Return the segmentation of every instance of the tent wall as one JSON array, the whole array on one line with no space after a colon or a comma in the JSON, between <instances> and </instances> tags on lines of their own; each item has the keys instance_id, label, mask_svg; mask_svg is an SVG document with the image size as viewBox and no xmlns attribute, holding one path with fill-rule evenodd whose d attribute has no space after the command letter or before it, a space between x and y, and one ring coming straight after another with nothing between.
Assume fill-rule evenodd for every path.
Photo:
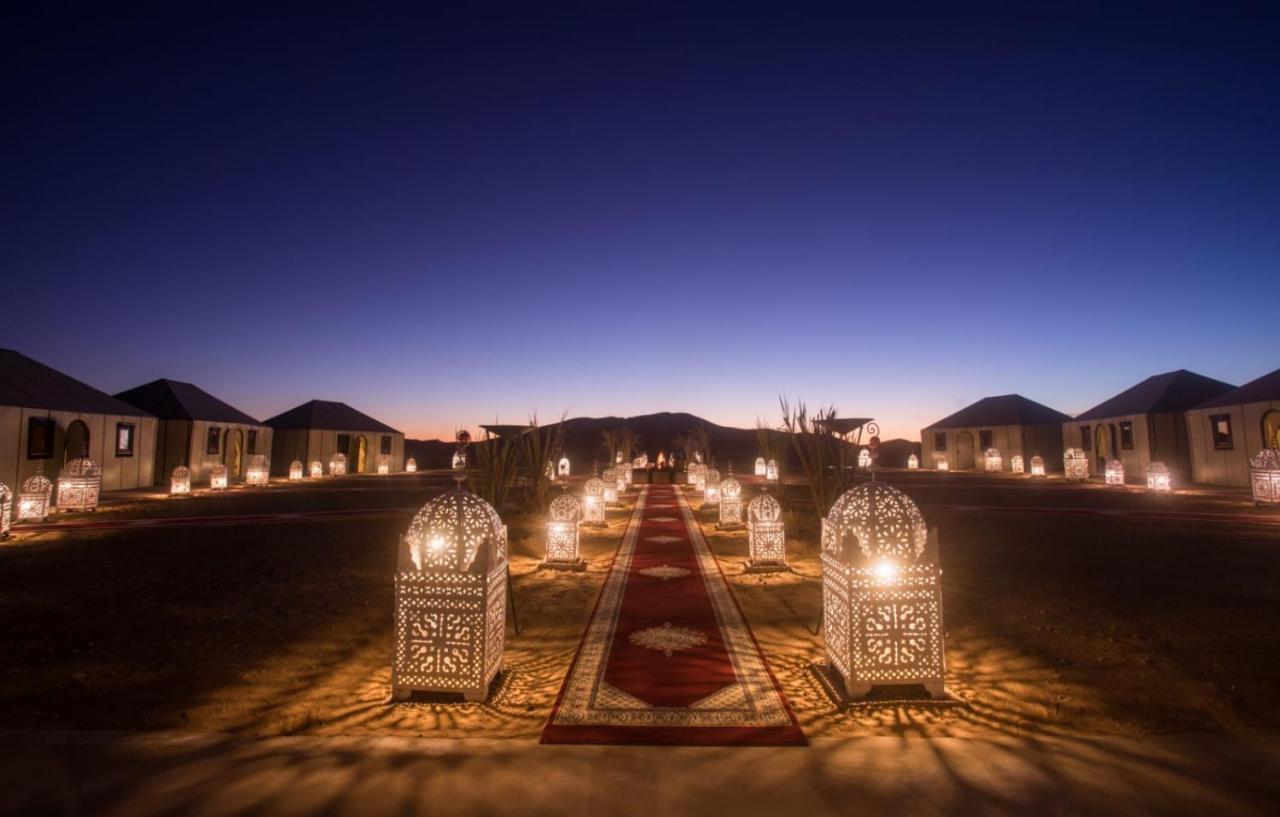
<instances>
[{"instance_id":1,"label":"tent wall","mask_svg":"<svg viewBox=\"0 0 1280 817\"><path fill-rule=\"evenodd\" d=\"M311 461L319 460L328 474L329 462L337 451L338 435L349 435L350 440L355 441L361 434L366 438L368 447L364 473L376 473L381 450L381 439L385 436L390 437L389 469L393 473L404 471L404 434L396 432L339 430L301 429L275 429L272 442L272 473L279 476L287 475L290 463L296 459L308 467ZM353 445L341 452L348 456L348 474L356 473L356 461L352 455Z\"/></svg>"},{"instance_id":2,"label":"tent wall","mask_svg":"<svg viewBox=\"0 0 1280 817\"><path fill-rule=\"evenodd\" d=\"M77 420L82 421L89 430L89 449L87 453L102 468L102 490L107 491L150 486L153 482L158 425L157 418L55 411L18 407L0 406L0 482L5 482L16 494L24 480L37 472L39 464L43 462L45 475L55 481L67 455L65 444L68 425ZM53 456L44 460L28 459L29 421L30 417L51 418L56 422ZM134 448L131 456L117 456L115 445L118 422L134 425Z\"/></svg>"},{"instance_id":3,"label":"tent wall","mask_svg":"<svg viewBox=\"0 0 1280 817\"><path fill-rule=\"evenodd\" d=\"M1037 425L1015 426L979 426L960 428L932 429L922 429L922 468L933 468L937 454L944 453L950 469L960 468L956 457L957 437L962 433L967 432L972 435L974 450L974 468L979 471L983 470L983 449L981 445L981 432L990 431L992 436L992 446L1001 451L1003 471L1010 470L1012 457L1017 454L1024 457L1024 469L1028 469L1031 456L1038 454L1045 458L1047 469L1061 471L1062 441L1062 429L1056 425ZM935 434L946 434L946 452L938 452L935 447Z\"/></svg>"},{"instance_id":4,"label":"tent wall","mask_svg":"<svg viewBox=\"0 0 1280 817\"><path fill-rule=\"evenodd\" d=\"M1280 411L1280 401L1266 401L1240 405L1191 410L1185 415L1190 448L1192 475L1195 482L1216 485L1245 487L1250 485L1249 459L1266 446L1263 437L1263 419L1268 411ZM1222 414L1230 418L1232 433L1232 448L1216 450L1211 427L1211 417Z\"/></svg>"}]
</instances>

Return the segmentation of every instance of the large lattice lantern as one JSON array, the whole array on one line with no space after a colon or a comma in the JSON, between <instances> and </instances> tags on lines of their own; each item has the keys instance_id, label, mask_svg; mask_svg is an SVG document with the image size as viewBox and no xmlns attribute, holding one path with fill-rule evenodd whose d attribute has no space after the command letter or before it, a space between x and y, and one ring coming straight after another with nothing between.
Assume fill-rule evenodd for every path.
<instances>
[{"instance_id":1,"label":"large lattice lantern","mask_svg":"<svg viewBox=\"0 0 1280 817\"><path fill-rule=\"evenodd\" d=\"M1039 455L1032 455L1030 466L1030 477L1046 477L1045 464L1044 458Z\"/></svg>"},{"instance_id":2,"label":"large lattice lantern","mask_svg":"<svg viewBox=\"0 0 1280 817\"><path fill-rule=\"evenodd\" d=\"M580 557L579 544L579 526L582 516L581 507L577 499L567 493L563 493L553 499L549 507L544 567L563 570L585 570L585 561Z\"/></svg>"},{"instance_id":3,"label":"large lattice lantern","mask_svg":"<svg viewBox=\"0 0 1280 817\"><path fill-rule=\"evenodd\" d=\"M0 539L8 538L10 532L12 512L12 493L9 487L5 483L0 483Z\"/></svg>"},{"instance_id":4,"label":"large lattice lantern","mask_svg":"<svg viewBox=\"0 0 1280 817\"><path fill-rule=\"evenodd\" d=\"M417 467L416 458L411 457L406 460L405 467L406 473L416 473Z\"/></svg>"},{"instance_id":5,"label":"large lattice lantern","mask_svg":"<svg viewBox=\"0 0 1280 817\"><path fill-rule=\"evenodd\" d=\"M382 475L388 475L390 472L390 466L389 457L385 456L380 456L377 467L377 474Z\"/></svg>"},{"instance_id":6,"label":"large lattice lantern","mask_svg":"<svg viewBox=\"0 0 1280 817\"><path fill-rule=\"evenodd\" d=\"M913 453L909 455L907 462L907 468L910 470L915 470L919 468L919 457Z\"/></svg>"},{"instance_id":7,"label":"large lattice lantern","mask_svg":"<svg viewBox=\"0 0 1280 817\"><path fill-rule=\"evenodd\" d=\"M1250 458L1250 470L1253 500L1258 504L1280 504L1280 450L1272 448L1262 449L1255 457Z\"/></svg>"},{"instance_id":8,"label":"large lattice lantern","mask_svg":"<svg viewBox=\"0 0 1280 817\"><path fill-rule=\"evenodd\" d=\"M755 460L754 467L754 476L759 477L766 477L767 473L767 462L763 457L759 457Z\"/></svg>"},{"instance_id":9,"label":"large lattice lantern","mask_svg":"<svg viewBox=\"0 0 1280 817\"><path fill-rule=\"evenodd\" d=\"M59 511L95 511L99 501L101 487L101 471L97 463L86 457L71 459L58 475L56 506Z\"/></svg>"},{"instance_id":10,"label":"large lattice lantern","mask_svg":"<svg viewBox=\"0 0 1280 817\"><path fill-rule=\"evenodd\" d=\"M822 523L823 603L823 632L830 666L838 673L850 698L862 698L876 685L922 684L934 698L944 696L945 656L937 533L928 531L922 514L907 496L883 482L870 482L849 490L836 501Z\"/></svg>"},{"instance_id":11,"label":"large lattice lantern","mask_svg":"<svg viewBox=\"0 0 1280 817\"><path fill-rule=\"evenodd\" d=\"M1001 472L1003 469L1003 458L1001 452L995 448L987 448L984 453L984 471L989 472Z\"/></svg>"},{"instance_id":12,"label":"large lattice lantern","mask_svg":"<svg viewBox=\"0 0 1280 817\"><path fill-rule=\"evenodd\" d=\"M766 491L753 498L747 507L748 561L745 568L747 572L770 572L786 570L785 553L785 533L780 502Z\"/></svg>"},{"instance_id":13,"label":"large lattice lantern","mask_svg":"<svg viewBox=\"0 0 1280 817\"><path fill-rule=\"evenodd\" d=\"M1114 486L1123 487L1125 484L1125 472L1124 465L1119 459L1111 459L1106 464L1104 471L1104 483L1108 486Z\"/></svg>"},{"instance_id":14,"label":"large lattice lantern","mask_svg":"<svg viewBox=\"0 0 1280 817\"><path fill-rule=\"evenodd\" d=\"M1019 454L1014 454L1010 460L1010 472L1017 474L1021 474L1025 472L1025 467L1024 458Z\"/></svg>"},{"instance_id":15,"label":"large lattice lantern","mask_svg":"<svg viewBox=\"0 0 1280 817\"><path fill-rule=\"evenodd\" d=\"M584 525L594 527L604 526L605 522L605 503L604 498L605 484L603 480L593 476L585 482L582 506L583 512L582 521Z\"/></svg>"},{"instance_id":16,"label":"large lattice lantern","mask_svg":"<svg viewBox=\"0 0 1280 817\"><path fill-rule=\"evenodd\" d=\"M1067 448L1064 452L1063 458L1064 462L1064 477L1069 481L1080 481L1087 480L1089 475L1088 459L1084 451L1079 448Z\"/></svg>"},{"instance_id":17,"label":"large lattice lantern","mask_svg":"<svg viewBox=\"0 0 1280 817\"><path fill-rule=\"evenodd\" d=\"M183 465L179 465L172 470L170 481L170 496L188 496L191 492L191 476L190 469Z\"/></svg>"},{"instance_id":18,"label":"large lattice lantern","mask_svg":"<svg viewBox=\"0 0 1280 817\"><path fill-rule=\"evenodd\" d=\"M17 520L21 522L41 522L48 518L54 484L40 471L23 482L18 497Z\"/></svg>"},{"instance_id":19,"label":"large lattice lantern","mask_svg":"<svg viewBox=\"0 0 1280 817\"><path fill-rule=\"evenodd\" d=\"M571 464L569 458L566 456L562 456L558 462L557 470L560 477L566 478L570 476L571 468Z\"/></svg>"},{"instance_id":20,"label":"large lattice lantern","mask_svg":"<svg viewBox=\"0 0 1280 817\"><path fill-rule=\"evenodd\" d=\"M872 456L869 448L862 448L859 453L857 461L858 468L864 470L869 469L872 463Z\"/></svg>"},{"instance_id":21,"label":"large lattice lantern","mask_svg":"<svg viewBox=\"0 0 1280 817\"><path fill-rule=\"evenodd\" d=\"M719 519L717 527L722 530L736 530L742 528L742 487L740 483L732 474L731 469L729 476L722 481L719 486Z\"/></svg>"},{"instance_id":22,"label":"large lattice lantern","mask_svg":"<svg viewBox=\"0 0 1280 817\"><path fill-rule=\"evenodd\" d=\"M718 469L708 468L705 473L703 479L703 492L704 504L711 505L718 505L720 498L721 477Z\"/></svg>"},{"instance_id":23,"label":"large lattice lantern","mask_svg":"<svg viewBox=\"0 0 1280 817\"><path fill-rule=\"evenodd\" d=\"M318 478L322 477L324 473L321 461L315 460L310 463L309 470L309 474L311 478Z\"/></svg>"},{"instance_id":24,"label":"large lattice lantern","mask_svg":"<svg viewBox=\"0 0 1280 817\"><path fill-rule=\"evenodd\" d=\"M765 475L766 481L775 482L779 481L780 475L778 464L775 459L769 459L766 465L766 473Z\"/></svg>"},{"instance_id":25,"label":"large lattice lantern","mask_svg":"<svg viewBox=\"0 0 1280 817\"><path fill-rule=\"evenodd\" d=\"M618 504L619 489L619 479L616 468L611 467L604 470L601 479L603 484L602 495L602 500L605 506L609 506Z\"/></svg>"},{"instance_id":26,"label":"large lattice lantern","mask_svg":"<svg viewBox=\"0 0 1280 817\"><path fill-rule=\"evenodd\" d=\"M209 486L210 490L226 490L228 487L228 469L223 463L214 463L207 468L209 474L210 482Z\"/></svg>"},{"instance_id":27,"label":"large lattice lantern","mask_svg":"<svg viewBox=\"0 0 1280 817\"><path fill-rule=\"evenodd\" d=\"M329 472L331 476L345 476L347 472L347 458L345 454L341 453L336 453L331 459L329 465Z\"/></svg>"},{"instance_id":28,"label":"large lattice lantern","mask_svg":"<svg viewBox=\"0 0 1280 817\"><path fill-rule=\"evenodd\" d=\"M484 701L494 676L501 671L505 631L507 583L507 529L490 504L459 487L428 502L416 515L401 542L398 568L395 578L395 640L391 682L393 699L405 699L411 691L460 692L469 701Z\"/></svg>"},{"instance_id":29,"label":"large lattice lantern","mask_svg":"<svg viewBox=\"0 0 1280 817\"><path fill-rule=\"evenodd\" d=\"M1146 472L1147 490L1155 492L1166 493L1172 491L1172 480L1170 471L1164 463L1159 461L1152 461L1147 465Z\"/></svg>"},{"instance_id":30,"label":"large lattice lantern","mask_svg":"<svg viewBox=\"0 0 1280 817\"><path fill-rule=\"evenodd\" d=\"M245 485L256 487L266 487L269 483L270 466L269 461L265 455L251 455L245 471Z\"/></svg>"},{"instance_id":31,"label":"large lattice lantern","mask_svg":"<svg viewBox=\"0 0 1280 817\"><path fill-rule=\"evenodd\" d=\"M302 462L298 460L293 460L290 465L288 477L290 481L301 481L304 477L304 470Z\"/></svg>"}]
</instances>

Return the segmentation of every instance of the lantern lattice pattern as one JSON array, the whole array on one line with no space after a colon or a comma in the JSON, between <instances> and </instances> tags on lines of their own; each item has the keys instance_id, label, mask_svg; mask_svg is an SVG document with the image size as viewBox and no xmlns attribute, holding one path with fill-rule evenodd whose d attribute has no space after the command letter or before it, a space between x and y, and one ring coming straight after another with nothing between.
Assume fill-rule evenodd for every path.
<instances>
[{"instance_id":1,"label":"lantern lattice pattern","mask_svg":"<svg viewBox=\"0 0 1280 817\"><path fill-rule=\"evenodd\" d=\"M323 476L323 464L318 460L311 462L309 469L309 474L311 478L318 478Z\"/></svg>"},{"instance_id":2,"label":"lantern lattice pattern","mask_svg":"<svg viewBox=\"0 0 1280 817\"><path fill-rule=\"evenodd\" d=\"M0 482L0 539L8 538L10 532L12 511L12 492L6 484Z\"/></svg>"},{"instance_id":3,"label":"lantern lattice pattern","mask_svg":"<svg viewBox=\"0 0 1280 817\"><path fill-rule=\"evenodd\" d=\"M718 528L724 530L734 530L742 527L742 487L739 481L731 474L719 484L719 517Z\"/></svg>"},{"instance_id":4,"label":"lantern lattice pattern","mask_svg":"<svg viewBox=\"0 0 1280 817\"><path fill-rule=\"evenodd\" d=\"M415 458L410 457L406 461L405 465L405 469L407 473L416 473L417 469L417 464Z\"/></svg>"},{"instance_id":5,"label":"lantern lattice pattern","mask_svg":"<svg viewBox=\"0 0 1280 817\"><path fill-rule=\"evenodd\" d=\"M251 455L245 471L245 479L246 485L258 487L267 486L269 482L270 465L266 455Z\"/></svg>"},{"instance_id":6,"label":"lantern lattice pattern","mask_svg":"<svg viewBox=\"0 0 1280 817\"><path fill-rule=\"evenodd\" d=\"M765 491L753 499L747 506L747 519L749 558L746 568L748 572L775 571L785 569L785 533L781 515L782 511L780 503L772 496Z\"/></svg>"},{"instance_id":7,"label":"lantern lattice pattern","mask_svg":"<svg viewBox=\"0 0 1280 817\"><path fill-rule=\"evenodd\" d=\"M935 470L944 472L949 471L949 462L945 455L940 454L935 456Z\"/></svg>"},{"instance_id":8,"label":"lantern lattice pattern","mask_svg":"<svg viewBox=\"0 0 1280 817\"><path fill-rule=\"evenodd\" d=\"M1250 470L1253 498L1256 503L1280 504L1280 450L1269 448L1261 451L1250 460Z\"/></svg>"},{"instance_id":9,"label":"lantern lattice pattern","mask_svg":"<svg viewBox=\"0 0 1280 817\"><path fill-rule=\"evenodd\" d=\"M337 453L331 459L329 465L330 476L344 476L347 472L347 458L345 454L341 453Z\"/></svg>"},{"instance_id":10,"label":"lantern lattice pattern","mask_svg":"<svg viewBox=\"0 0 1280 817\"><path fill-rule=\"evenodd\" d=\"M776 460L770 459L766 465L766 472L765 476L767 481L779 481L779 468Z\"/></svg>"},{"instance_id":11,"label":"lantern lattice pattern","mask_svg":"<svg viewBox=\"0 0 1280 817\"><path fill-rule=\"evenodd\" d=\"M884 684L923 684L933 697L942 697L945 671L941 593L936 531L930 534L917 507L906 495L882 482L868 482L841 495L822 522L823 602L823 629L828 657L833 668L840 674L849 698L864 697L873 686Z\"/></svg>"},{"instance_id":12,"label":"lantern lattice pattern","mask_svg":"<svg viewBox=\"0 0 1280 817\"><path fill-rule=\"evenodd\" d=\"M191 491L191 478L190 469L181 465L176 467L171 474L170 486L172 496L178 496L189 495Z\"/></svg>"},{"instance_id":13,"label":"lantern lattice pattern","mask_svg":"<svg viewBox=\"0 0 1280 817\"><path fill-rule=\"evenodd\" d=\"M571 468L570 460L566 456L562 456L559 460L558 465L558 474L562 477L569 477Z\"/></svg>"},{"instance_id":14,"label":"lantern lattice pattern","mask_svg":"<svg viewBox=\"0 0 1280 817\"><path fill-rule=\"evenodd\" d=\"M1111 459L1106 464L1104 471L1104 481L1107 486L1119 486L1123 487L1125 484L1125 469L1123 463L1117 459Z\"/></svg>"},{"instance_id":15,"label":"lantern lattice pattern","mask_svg":"<svg viewBox=\"0 0 1280 817\"><path fill-rule=\"evenodd\" d=\"M605 506L618 504L619 486L619 480L616 468L611 467L604 470L601 480L603 485L602 492L602 501Z\"/></svg>"},{"instance_id":16,"label":"lantern lattice pattern","mask_svg":"<svg viewBox=\"0 0 1280 817\"><path fill-rule=\"evenodd\" d=\"M1035 455L1031 458L1030 473L1031 477L1045 477L1045 463L1043 457Z\"/></svg>"},{"instance_id":17,"label":"lantern lattice pattern","mask_svg":"<svg viewBox=\"0 0 1280 817\"><path fill-rule=\"evenodd\" d=\"M583 510L583 524L594 526L601 526L605 524L605 514L604 499L605 483L597 477L591 477L584 485Z\"/></svg>"},{"instance_id":18,"label":"lantern lattice pattern","mask_svg":"<svg viewBox=\"0 0 1280 817\"><path fill-rule=\"evenodd\" d=\"M871 466L872 460L871 451L867 448L862 448L859 453L857 463L859 469L867 469Z\"/></svg>"},{"instance_id":19,"label":"lantern lattice pattern","mask_svg":"<svg viewBox=\"0 0 1280 817\"><path fill-rule=\"evenodd\" d=\"M1170 472L1167 466L1159 461L1151 461L1146 469L1147 490L1158 492L1170 492L1172 488L1172 481Z\"/></svg>"},{"instance_id":20,"label":"lantern lattice pattern","mask_svg":"<svg viewBox=\"0 0 1280 817\"><path fill-rule=\"evenodd\" d=\"M908 458L907 465L908 469L914 470L919 468L919 459L916 454L912 453Z\"/></svg>"},{"instance_id":21,"label":"lantern lattice pattern","mask_svg":"<svg viewBox=\"0 0 1280 817\"><path fill-rule=\"evenodd\" d=\"M501 669L505 632L507 577L507 530L495 510L481 498L459 488L430 500L416 515L401 543L399 567L395 579L395 643L391 682L393 698L403 699L413 690L462 693L467 700L485 700L491 681Z\"/></svg>"},{"instance_id":22,"label":"lantern lattice pattern","mask_svg":"<svg viewBox=\"0 0 1280 817\"><path fill-rule=\"evenodd\" d=\"M549 519L547 528L545 565L552 568L569 569L581 569L586 566L579 554L579 522L582 515L578 500L568 493L563 493L553 499L549 507Z\"/></svg>"},{"instance_id":23,"label":"lantern lattice pattern","mask_svg":"<svg viewBox=\"0 0 1280 817\"><path fill-rule=\"evenodd\" d=\"M215 463L207 469L210 477L210 490L225 490L228 486L228 471L225 465L219 463Z\"/></svg>"},{"instance_id":24,"label":"lantern lattice pattern","mask_svg":"<svg viewBox=\"0 0 1280 817\"><path fill-rule=\"evenodd\" d=\"M711 505L717 505L720 500L720 491L721 479L718 469L708 468L705 472L703 478L703 486L704 504Z\"/></svg>"},{"instance_id":25,"label":"lantern lattice pattern","mask_svg":"<svg viewBox=\"0 0 1280 817\"><path fill-rule=\"evenodd\" d=\"M301 481L304 476L304 470L302 462L297 460L291 462L289 470L289 481Z\"/></svg>"},{"instance_id":26,"label":"lantern lattice pattern","mask_svg":"<svg viewBox=\"0 0 1280 817\"><path fill-rule=\"evenodd\" d=\"M767 473L767 464L765 458L760 457L755 460L754 467L754 476L759 477L766 477Z\"/></svg>"},{"instance_id":27,"label":"lantern lattice pattern","mask_svg":"<svg viewBox=\"0 0 1280 817\"><path fill-rule=\"evenodd\" d=\"M70 460L61 472L58 479L56 505L59 510L88 511L96 510L101 490L101 469L92 459L82 457Z\"/></svg>"},{"instance_id":28,"label":"lantern lattice pattern","mask_svg":"<svg viewBox=\"0 0 1280 817\"><path fill-rule=\"evenodd\" d=\"M389 459L385 456L381 456L378 462L377 471L378 475L386 475L390 473L389 466Z\"/></svg>"},{"instance_id":29,"label":"lantern lattice pattern","mask_svg":"<svg viewBox=\"0 0 1280 817\"><path fill-rule=\"evenodd\" d=\"M1064 462L1064 476L1069 481L1078 481L1087 480L1089 475L1089 468L1088 459L1084 451L1078 448L1067 448L1064 452L1063 458Z\"/></svg>"},{"instance_id":30,"label":"lantern lattice pattern","mask_svg":"<svg viewBox=\"0 0 1280 817\"><path fill-rule=\"evenodd\" d=\"M23 482L18 498L17 520L22 522L29 521L44 521L48 516L53 487L53 482L41 473L37 473Z\"/></svg>"},{"instance_id":31,"label":"lantern lattice pattern","mask_svg":"<svg viewBox=\"0 0 1280 817\"><path fill-rule=\"evenodd\" d=\"M1024 458L1020 455L1013 455L1010 460L1010 472L1020 474L1025 472Z\"/></svg>"},{"instance_id":32,"label":"lantern lattice pattern","mask_svg":"<svg viewBox=\"0 0 1280 817\"><path fill-rule=\"evenodd\" d=\"M1001 472L1003 469L1003 460L1001 452L995 448L987 448L984 453L984 471L989 472Z\"/></svg>"}]
</instances>

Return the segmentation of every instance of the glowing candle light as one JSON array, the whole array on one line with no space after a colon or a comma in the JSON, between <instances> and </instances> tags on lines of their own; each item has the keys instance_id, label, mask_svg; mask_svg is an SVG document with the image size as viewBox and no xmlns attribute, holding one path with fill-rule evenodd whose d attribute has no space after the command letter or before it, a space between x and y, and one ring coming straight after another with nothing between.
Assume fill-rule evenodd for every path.
<instances>
[{"instance_id":1,"label":"glowing candle light","mask_svg":"<svg viewBox=\"0 0 1280 817\"><path fill-rule=\"evenodd\" d=\"M171 496L185 496L190 494L191 490L191 478L190 469L185 466L179 465L172 471L170 480Z\"/></svg>"},{"instance_id":2,"label":"glowing candle light","mask_svg":"<svg viewBox=\"0 0 1280 817\"><path fill-rule=\"evenodd\" d=\"M1146 468L1147 489L1150 491L1163 493L1172 491L1172 483L1171 474L1167 466L1159 461L1152 461Z\"/></svg>"}]
</instances>

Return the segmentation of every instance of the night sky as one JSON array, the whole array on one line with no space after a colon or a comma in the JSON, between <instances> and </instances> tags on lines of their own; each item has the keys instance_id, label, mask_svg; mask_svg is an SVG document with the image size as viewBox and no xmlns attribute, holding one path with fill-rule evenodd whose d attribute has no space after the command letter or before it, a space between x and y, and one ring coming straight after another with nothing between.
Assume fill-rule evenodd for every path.
<instances>
[{"instance_id":1,"label":"night sky","mask_svg":"<svg viewBox=\"0 0 1280 817\"><path fill-rule=\"evenodd\" d=\"M803 9L795 4L701 10L604 4L511 11L480 3L475 17L377 15L358 3L341 12L272 13L211 3L204 16L46 4L40 17L3 23L3 186L0 251L6 306L0 341L112 393L161 376L191 381L261 418L312 398L343 400L417 437L485 421L684 410L734 426L776 417L779 393L879 419L886 435L918 437L918 428L984 395L1013 392L1076 413L1150 374L1184 367L1237 384L1280 366L1280 26L1264 7L1149 5L1127 13L1029 12L1013 3L980 16Z\"/></svg>"}]
</instances>

